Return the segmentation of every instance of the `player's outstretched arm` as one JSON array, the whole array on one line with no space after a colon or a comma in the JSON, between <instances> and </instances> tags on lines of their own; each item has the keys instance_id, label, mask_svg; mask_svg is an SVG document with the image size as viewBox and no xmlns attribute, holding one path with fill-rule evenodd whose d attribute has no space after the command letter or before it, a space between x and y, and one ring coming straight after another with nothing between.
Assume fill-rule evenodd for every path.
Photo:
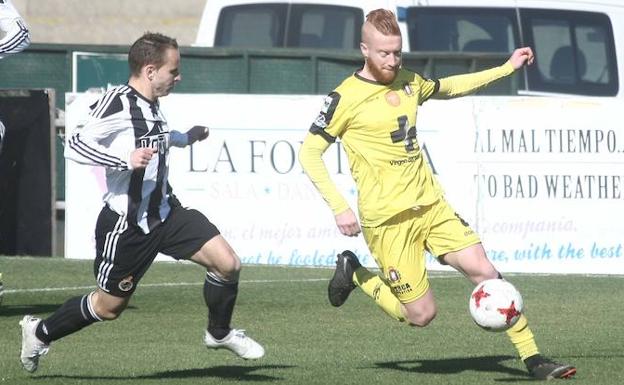
<instances>
[{"instance_id":1,"label":"player's outstretched arm","mask_svg":"<svg viewBox=\"0 0 624 385\"><path fill-rule=\"evenodd\" d=\"M507 62L500 66L486 70L473 73L452 76L439 79L439 91L432 97L440 99L447 99L471 94L485 87L502 78L510 75L516 70L526 65L532 64L534 60L533 50L529 47L524 47L515 49Z\"/></svg>"}]
</instances>

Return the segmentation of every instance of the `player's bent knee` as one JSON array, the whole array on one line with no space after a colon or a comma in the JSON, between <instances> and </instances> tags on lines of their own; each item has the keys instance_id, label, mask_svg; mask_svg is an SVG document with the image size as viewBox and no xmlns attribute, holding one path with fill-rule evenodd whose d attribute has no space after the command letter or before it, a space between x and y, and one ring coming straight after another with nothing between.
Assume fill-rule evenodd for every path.
<instances>
[{"instance_id":1,"label":"player's bent knee","mask_svg":"<svg viewBox=\"0 0 624 385\"><path fill-rule=\"evenodd\" d=\"M431 323L431 322L435 317L437 313L437 307L432 293L430 289L427 289L423 295L416 300L403 304L403 310L406 322L413 326L424 327Z\"/></svg>"},{"instance_id":2,"label":"player's bent knee","mask_svg":"<svg viewBox=\"0 0 624 385\"><path fill-rule=\"evenodd\" d=\"M236 254L232 254L229 261L228 260L227 268L226 272L231 273L239 273L241 269L241 262L237 255Z\"/></svg>"},{"instance_id":3,"label":"player's bent knee","mask_svg":"<svg viewBox=\"0 0 624 385\"><path fill-rule=\"evenodd\" d=\"M129 301L129 297L127 298L116 297L97 291L92 295L91 305L98 318L104 321L111 321L117 319L126 308Z\"/></svg>"},{"instance_id":4,"label":"player's bent knee","mask_svg":"<svg viewBox=\"0 0 624 385\"><path fill-rule=\"evenodd\" d=\"M218 274L223 278L227 280L235 280L238 278L241 268L241 263L239 258L233 252L229 256L222 258L218 266L217 265Z\"/></svg>"},{"instance_id":5,"label":"player's bent knee","mask_svg":"<svg viewBox=\"0 0 624 385\"><path fill-rule=\"evenodd\" d=\"M218 236L205 243L200 251L190 258L191 260L207 268L211 272L226 280L237 280L241 267L241 261L234 251L222 236Z\"/></svg>"},{"instance_id":6,"label":"player's bent knee","mask_svg":"<svg viewBox=\"0 0 624 385\"><path fill-rule=\"evenodd\" d=\"M121 314L125 308L110 309L103 307L97 307L97 306L93 308L95 312L99 318L100 319L104 321L111 321L117 319Z\"/></svg>"},{"instance_id":7,"label":"player's bent knee","mask_svg":"<svg viewBox=\"0 0 624 385\"><path fill-rule=\"evenodd\" d=\"M112 321L118 318L121 314L121 312L109 312L111 311L97 312L96 310L96 313L101 320L106 321Z\"/></svg>"},{"instance_id":8,"label":"player's bent knee","mask_svg":"<svg viewBox=\"0 0 624 385\"><path fill-rule=\"evenodd\" d=\"M429 325L436 316L437 312L437 309L435 305L429 306L411 307L407 306L404 308L405 318L410 326L423 327Z\"/></svg>"},{"instance_id":9,"label":"player's bent knee","mask_svg":"<svg viewBox=\"0 0 624 385\"><path fill-rule=\"evenodd\" d=\"M410 326L423 327L425 327L431 323L436 316L436 311L425 314L426 313L408 315L407 320Z\"/></svg>"}]
</instances>

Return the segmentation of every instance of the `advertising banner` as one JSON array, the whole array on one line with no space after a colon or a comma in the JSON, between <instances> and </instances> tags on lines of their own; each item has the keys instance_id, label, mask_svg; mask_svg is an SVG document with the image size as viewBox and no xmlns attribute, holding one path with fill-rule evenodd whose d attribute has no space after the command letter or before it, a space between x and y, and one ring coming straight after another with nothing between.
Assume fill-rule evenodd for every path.
<instances>
[{"instance_id":1,"label":"advertising banner","mask_svg":"<svg viewBox=\"0 0 624 385\"><path fill-rule=\"evenodd\" d=\"M446 191L446 197L456 210L481 236L489 256L501 272L581 273L624 274L623 254L618 219L624 212L621 172L624 131L615 116L617 104L595 99L508 97L472 97L447 101L429 101L419 109L417 136L429 164ZM172 148L170 154L170 184L183 205L199 209L217 226L245 263L312 266L334 266L335 254L349 248L357 253L366 266L376 265L362 238L343 237L336 228L333 215L299 165L297 155L302 142L323 103L324 96L232 95L173 94L160 100L170 128L183 132L198 124L210 126L210 138L183 149ZM66 165L66 258L94 258L93 229L105 189L104 169L79 165L69 161ZM332 178L353 209L357 210L357 192L351 178L345 153L338 141L327 150L324 159ZM68 138L99 94L72 94L67 96L66 125ZM429 269L446 269L429 256L427 262Z\"/></svg>"}]
</instances>

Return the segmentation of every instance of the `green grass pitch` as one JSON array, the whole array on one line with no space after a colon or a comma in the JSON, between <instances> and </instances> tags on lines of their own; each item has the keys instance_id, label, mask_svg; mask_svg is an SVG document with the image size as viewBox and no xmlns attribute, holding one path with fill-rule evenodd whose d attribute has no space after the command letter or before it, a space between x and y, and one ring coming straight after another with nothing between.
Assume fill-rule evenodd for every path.
<instances>
[{"instance_id":1,"label":"green grass pitch","mask_svg":"<svg viewBox=\"0 0 624 385\"><path fill-rule=\"evenodd\" d=\"M94 285L91 262L46 258L0 257L0 271L4 276L5 295L0 310L0 384L218 384L240 382L251 384L355 384L359 385L524 383L530 379L505 334L484 332L475 326L469 316L467 306L471 285L461 275L450 273L431 273L431 283L438 302L438 315L431 325L421 330L392 321L361 292L355 291L345 305L337 309L330 306L326 297L326 284L332 273L329 269L298 268L271 266L244 266L233 326L244 329L266 347L267 356L257 361L244 361L225 351L208 351L201 342L207 314L202 295L203 270L196 265L184 263L156 263L145 276L128 308L117 321L97 324L54 343L35 374L26 373L19 364L20 334L18 322L25 313L45 317L70 297L88 292ZM572 381L577 384L607 385L624 383L624 276L534 275L506 275L523 293L528 318L542 353L556 360L577 365L578 373Z\"/></svg>"}]
</instances>

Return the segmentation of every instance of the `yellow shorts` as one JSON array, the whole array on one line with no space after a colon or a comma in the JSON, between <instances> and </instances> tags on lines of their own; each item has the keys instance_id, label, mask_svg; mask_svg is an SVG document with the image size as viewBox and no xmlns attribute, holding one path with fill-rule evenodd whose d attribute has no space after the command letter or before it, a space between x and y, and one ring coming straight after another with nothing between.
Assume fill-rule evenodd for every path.
<instances>
[{"instance_id":1,"label":"yellow shorts","mask_svg":"<svg viewBox=\"0 0 624 385\"><path fill-rule=\"evenodd\" d=\"M449 252L458 251L475 244L480 243L480 238L463 219L459 217L443 198L429 206L422 207L417 210L409 209L398 214L378 227L363 227L363 234L371 252L393 292L402 303L406 303L416 300L427 292L429 285L425 263L425 249L437 257L442 256Z\"/></svg>"}]
</instances>

